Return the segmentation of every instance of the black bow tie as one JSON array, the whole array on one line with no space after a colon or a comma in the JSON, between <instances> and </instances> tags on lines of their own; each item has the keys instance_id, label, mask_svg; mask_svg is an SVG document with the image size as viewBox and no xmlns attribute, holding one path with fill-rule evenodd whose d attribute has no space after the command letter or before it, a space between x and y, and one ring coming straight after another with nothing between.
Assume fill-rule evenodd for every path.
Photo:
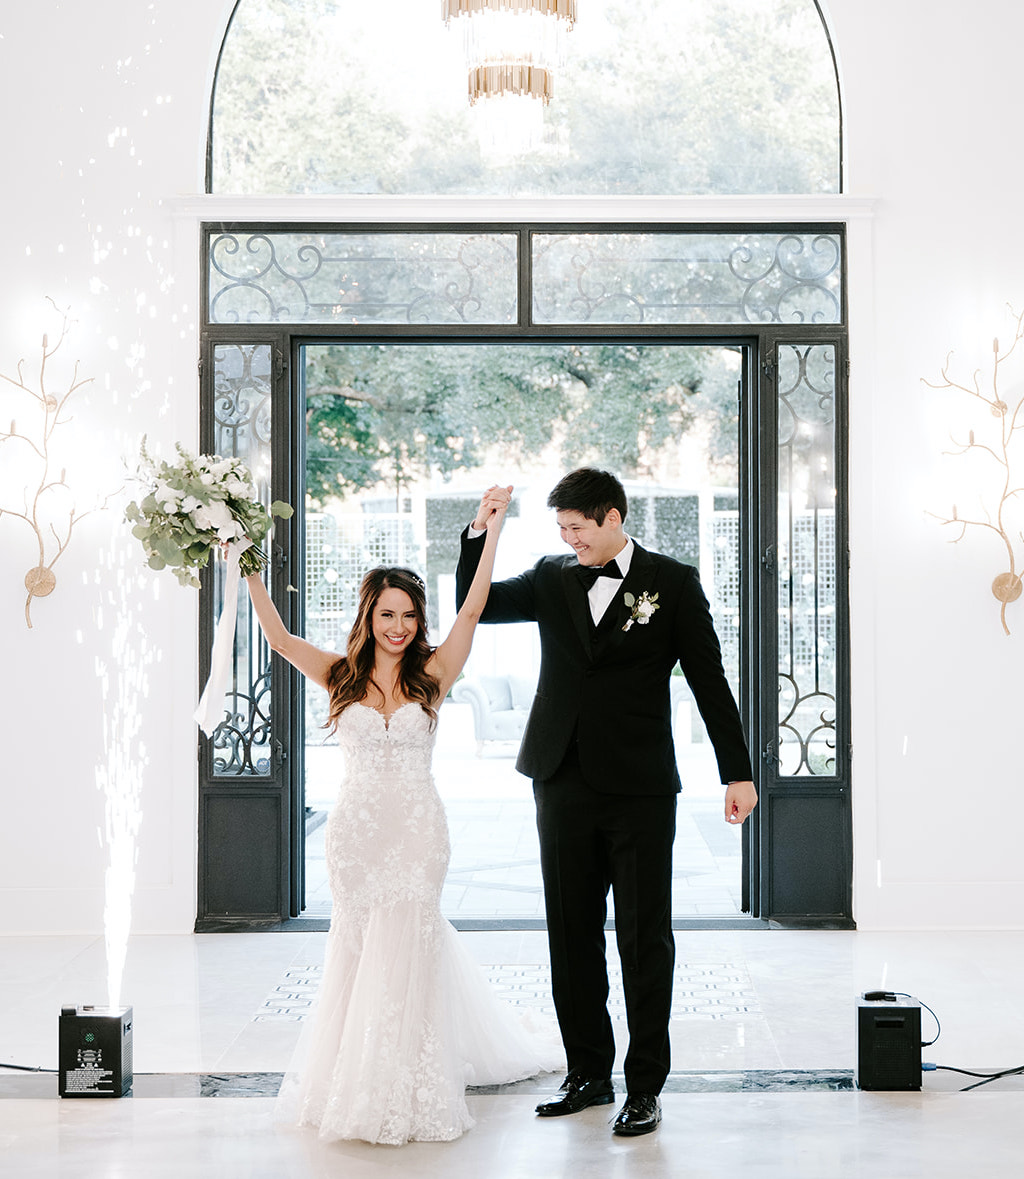
<instances>
[{"instance_id":1,"label":"black bow tie","mask_svg":"<svg viewBox=\"0 0 1024 1179\"><path fill-rule=\"evenodd\" d=\"M591 589L599 577L603 576L621 580L623 575L616 561L612 561L601 567L585 566L577 566L577 573L586 591Z\"/></svg>"}]
</instances>

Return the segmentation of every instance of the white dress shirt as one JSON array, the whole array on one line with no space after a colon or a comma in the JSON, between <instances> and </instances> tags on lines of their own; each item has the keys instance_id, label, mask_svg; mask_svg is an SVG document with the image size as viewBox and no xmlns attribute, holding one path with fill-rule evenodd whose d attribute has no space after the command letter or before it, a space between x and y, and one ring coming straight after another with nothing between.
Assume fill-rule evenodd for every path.
<instances>
[{"instance_id":1,"label":"white dress shirt","mask_svg":"<svg viewBox=\"0 0 1024 1179\"><path fill-rule=\"evenodd\" d=\"M621 591L622 581L611 577L602 576L597 578L588 592L588 599L592 618L595 624L599 622L612 602ZM627 537L627 542L623 549L608 563L617 565L624 579L628 573L634 549L634 544L631 538Z\"/></svg>"}]
</instances>

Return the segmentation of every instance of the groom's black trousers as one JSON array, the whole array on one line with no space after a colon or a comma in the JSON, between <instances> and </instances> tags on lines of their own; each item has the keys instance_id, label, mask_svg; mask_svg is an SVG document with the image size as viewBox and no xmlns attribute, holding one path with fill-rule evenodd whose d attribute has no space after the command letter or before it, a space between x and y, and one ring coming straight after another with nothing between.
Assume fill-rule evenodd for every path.
<instances>
[{"instance_id":1,"label":"groom's black trousers","mask_svg":"<svg viewBox=\"0 0 1024 1179\"><path fill-rule=\"evenodd\" d=\"M623 1064L627 1091L660 1093L670 1068L669 1028L675 951L671 923L672 850L676 816L676 794L637 796L596 792L586 783L573 751L550 779L534 783L551 961L553 997L569 1067L595 1079L610 1077L616 1049L607 1006L609 988L605 956L605 925L609 887L613 894L616 937L622 969L630 1044Z\"/></svg>"}]
</instances>

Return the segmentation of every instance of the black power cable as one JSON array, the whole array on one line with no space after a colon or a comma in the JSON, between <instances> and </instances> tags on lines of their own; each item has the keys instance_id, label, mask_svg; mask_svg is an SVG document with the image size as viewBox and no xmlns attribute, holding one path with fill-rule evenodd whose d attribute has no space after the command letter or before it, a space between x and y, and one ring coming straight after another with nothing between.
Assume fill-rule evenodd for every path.
<instances>
[{"instance_id":1,"label":"black power cable","mask_svg":"<svg viewBox=\"0 0 1024 1179\"><path fill-rule=\"evenodd\" d=\"M937 1041L941 1034L941 1023L935 1012L926 1004L916 997L904 992L883 992L878 991L865 993L865 999L879 998L892 999L903 997L914 1000L932 1016L936 1024L936 1034L930 1041L921 1041L921 1047L931 1046Z\"/></svg>"},{"instance_id":2,"label":"black power cable","mask_svg":"<svg viewBox=\"0 0 1024 1179\"><path fill-rule=\"evenodd\" d=\"M935 1065L936 1071L940 1070L953 1072L968 1076L984 1078L970 1085L961 1088L958 1092L967 1092L988 1084L994 1081L1005 1077L1024 1074L1024 1065L991 1073L985 1073L962 1069L949 1066Z\"/></svg>"},{"instance_id":3,"label":"black power cable","mask_svg":"<svg viewBox=\"0 0 1024 1179\"><path fill-rule=\"evenodd\" d=\"M922 1064L923 1071L948 1071L971 1077L982 1078L973 1084L964 1087L958 1092L967 1092L1000 1079L1011 1076L1024 1074L1024 1066L1019 1066L990 1073L969 1070L950 1066ZM921 1047L927 1047L933 1045L938 1039L941 1034L941 1026L938 1016L927 1004L917 999L917 1003L931 1014L936 1023L936 1035L930 1041L922 1041ZM913 999L915 997L903 992L895 992L894 994Z\"/></svg>"}]
</instances>

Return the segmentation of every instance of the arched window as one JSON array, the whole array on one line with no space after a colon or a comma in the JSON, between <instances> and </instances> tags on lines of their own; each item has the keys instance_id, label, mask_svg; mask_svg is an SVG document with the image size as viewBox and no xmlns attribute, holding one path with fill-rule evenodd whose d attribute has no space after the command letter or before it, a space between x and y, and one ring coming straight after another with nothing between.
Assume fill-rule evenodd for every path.
<instances>
[{"instance_id":1,"label":"arched window","mask_svg":"<svg viewBox=\"0 0 1024 1179\"><path fill-rule=\"evenodd\" d=\"M211 110L207 187L210 192L246 194L591 195L816 194L841 191L841 141L838 85L831 45L815 0L579 0L577 24L566 40L567 58L544 116L543 140L528 152L511 156L488 151L468 102L461 36L444 25L441 0L391 0L379 4L345 0L239 0L223 43Z\"/></svg>"}]
</instances>

